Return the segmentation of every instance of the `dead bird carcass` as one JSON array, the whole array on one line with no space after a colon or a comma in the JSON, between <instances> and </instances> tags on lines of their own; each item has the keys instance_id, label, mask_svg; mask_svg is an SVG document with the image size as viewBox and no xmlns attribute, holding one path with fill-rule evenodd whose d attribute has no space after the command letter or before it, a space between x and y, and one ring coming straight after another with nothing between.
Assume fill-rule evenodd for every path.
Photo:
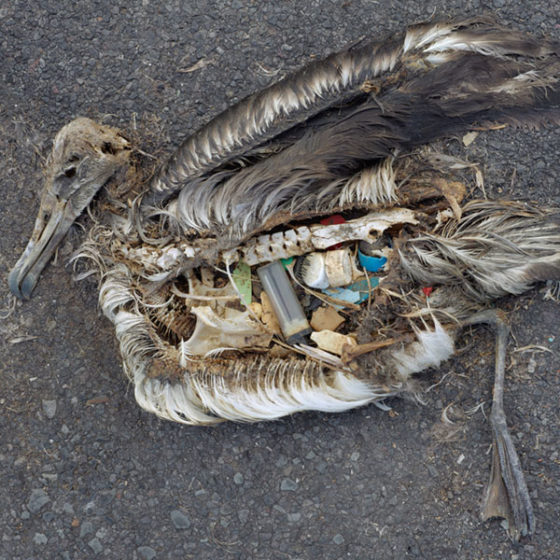
<instances>
[{"instance_id":1,"label":"dead bird carcass","mask_svg":"<svg viewBox=\"0 0 560 560\"><path fill-rule=\"evenodd\" d=\"M504 315L488 306L499 296L522 293L538 282L560 278L560 225L554 212L511 201L466 200L464 186L419 147L442 137L497 123L537 125L559 121L560 45L502 29L484 19L415 25L386 41L362 44L318 62L245 99L187 138L154 178L137 188L142 173L129 140L117 130L80 117L63 128L55 138L40 210L32 238L9 278L10 288L20 299L29 297L40 274L65 232L102 186L120 180L133 186L110 191L106 220L93 228L80 253L91 258L101 272L100 305L115 326L124 364L140 405L161 417L188 424L268 420L305 410L339 412L411 390L412 376L449 358L463 326L490 323L496 332L496 375L491 419L494 441L492 473L484 501L484 517L500 516L508 519L510 535L516 539L534 531L534 515L519 461L505 422L502 399L508 326ZM132 205L125 203L136 188L139 195Z\"/></svg>"}]
</instances>

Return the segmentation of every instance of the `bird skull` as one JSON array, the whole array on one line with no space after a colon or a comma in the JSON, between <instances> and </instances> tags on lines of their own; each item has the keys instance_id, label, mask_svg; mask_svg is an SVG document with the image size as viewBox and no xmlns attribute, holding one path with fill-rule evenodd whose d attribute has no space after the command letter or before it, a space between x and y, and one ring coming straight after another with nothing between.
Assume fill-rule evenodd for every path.
<instances>
[{"instance_id":1,"label":"bird skull","mask_svg":"<svg viewBox=\"0 0 560 560\"><path fill-rule=\"evenodd\" d=\"M23 253L9 275L9 285L11 292L19 298L28 298L35 286L40 274L73 222L88 205L96 193L119 168L127 164L130 156L130 144L117 129L98 124L88 118L77 118L60 130L55 139L48 164L49 173L46 179L39 211L32 235Z\"/></svg>"}]
</instances>

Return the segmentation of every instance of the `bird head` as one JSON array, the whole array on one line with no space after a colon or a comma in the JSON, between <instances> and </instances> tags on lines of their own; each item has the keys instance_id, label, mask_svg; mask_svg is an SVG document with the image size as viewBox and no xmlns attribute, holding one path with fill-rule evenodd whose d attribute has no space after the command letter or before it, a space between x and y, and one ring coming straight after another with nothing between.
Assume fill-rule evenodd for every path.
<instances>
[{"instance_id":1,"label":"bird head","mask_svg":"<svg viewBox=\"0 0 560 560\"><path fill-rule=\"evenodd\" d=\"M131 151L129 142L117 129L97 123L87 118L77 118L61 129L55 138L52 151L47 162L47 174L39 211L31 237L23 253L9 275L9 286L12 293L21 299L29 297L35 286L42 271L72 224L90 202L99 190L117 170L128 163Z\"/></svg>"}]
</instances>

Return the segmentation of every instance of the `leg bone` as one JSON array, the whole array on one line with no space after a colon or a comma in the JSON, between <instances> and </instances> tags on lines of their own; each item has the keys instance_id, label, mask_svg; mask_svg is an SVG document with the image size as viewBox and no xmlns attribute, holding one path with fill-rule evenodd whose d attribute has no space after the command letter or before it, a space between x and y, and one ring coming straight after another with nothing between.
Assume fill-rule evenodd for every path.
<instances>
[{"instance_id":1,"label":"leg bone","mask_svg":"<svg viewBox=\"0 0 560 560\"><path fill-rule=\"evenodd\" d=\"M530 535L534 531L535 523L533 509L519 459L512 439L508 430L503 405L506 347L510 330L504 319L503 314L494 310L487 310L475 314L463 324L467 326L485 322L495 328L496 334L495 376L493 394L493 400L490 420L493 438L493 447L491 473L483 501L482 516L484 520L494 517L502 517L509 522L508 532L511 538L516 541L522 536Z\"/></svg>"}]
</instances>

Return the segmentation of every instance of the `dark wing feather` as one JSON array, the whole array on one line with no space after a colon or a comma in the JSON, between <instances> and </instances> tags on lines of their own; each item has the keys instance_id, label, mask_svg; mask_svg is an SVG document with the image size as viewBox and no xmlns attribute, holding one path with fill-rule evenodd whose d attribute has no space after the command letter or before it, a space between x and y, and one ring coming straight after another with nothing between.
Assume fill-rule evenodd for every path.
<instances>
[{"instance_id":1,"label":"dark wing feather","mask_svg":"<svg viewBox=\"0 0 560 560\"><path fill-rule=\"evenodd\" d=\"M364 167L374 165L393 153L401 153L440 137L464 130L473 124L491 121L538 124L559 117L559 43L534 39L501 29L484 20L470 20L465 22L433 23L410 27L407 32L385 41L355 47L316 63L264 90L249 97L219 116L187 139L154 180L145 203L150 204L169 197L180 190L179 215L183 226L204 230L222 230L235 222L241 234L254 230L275 212L313 206L320 202L326 208L334 203L345 180ZM235 163L259 151L272 157L249 159L249 168Z\"/></svg>"}]
</instances>

